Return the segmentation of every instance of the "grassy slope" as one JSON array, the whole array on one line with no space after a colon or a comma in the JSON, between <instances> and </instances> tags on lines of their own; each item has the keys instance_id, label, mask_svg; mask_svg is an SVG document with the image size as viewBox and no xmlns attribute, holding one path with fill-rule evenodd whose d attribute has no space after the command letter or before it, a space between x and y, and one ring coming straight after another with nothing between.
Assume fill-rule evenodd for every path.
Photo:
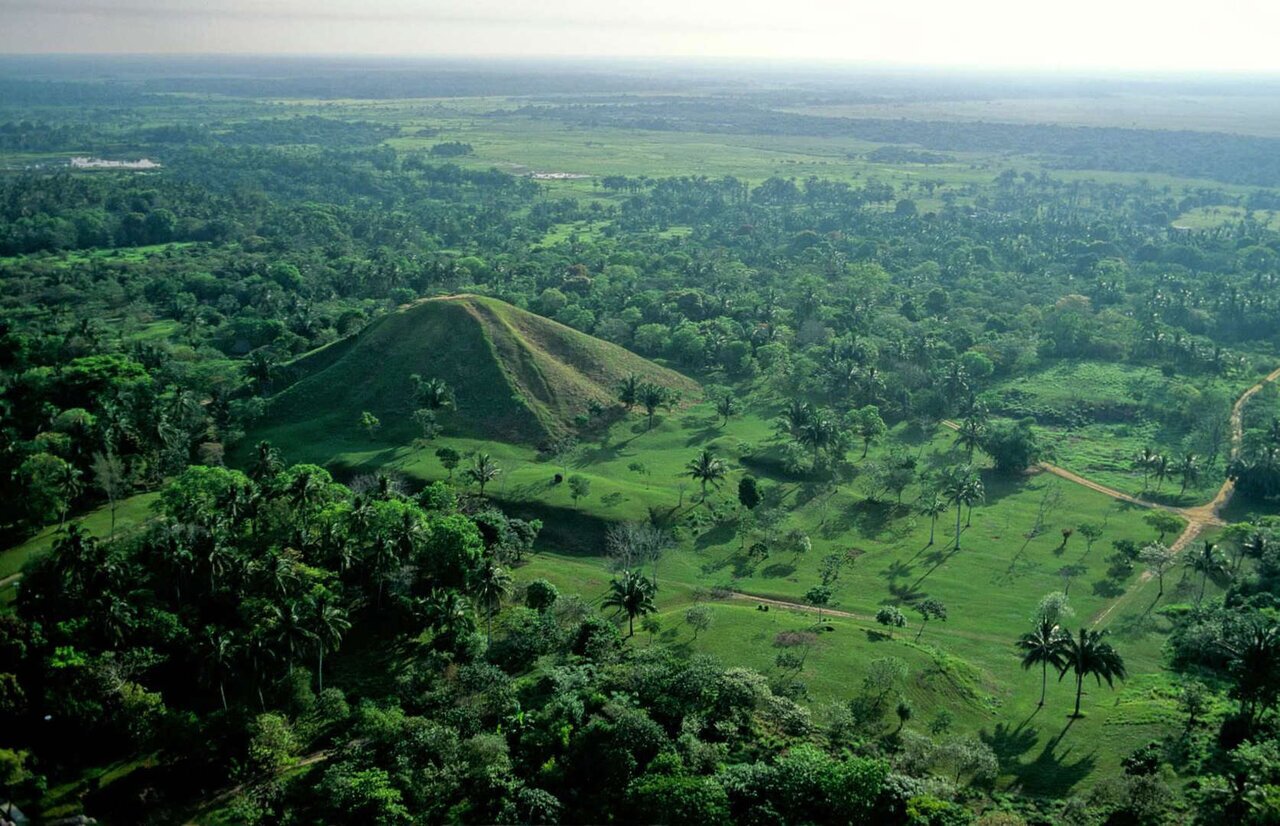
<instances>
[{"instance_id":1,"label":"grassy slope","mask_svg":"<svg viewBox=\"0 0 1280 826\"><path fill-rule=\"evenodd\" d=\"M418 301L376 322L352 340L337 343L296 361L293 367L304 376L272 400L270 425L262 435L288 444L329 439L344 432L356 433L361 411L369 410L381 419L386 439L403 442L415 435L410 417L409 377L413 374L444 379L455 391L458 409L445 417L448 430L467 436L533 444L568 429L575 415L586 412L589 401L612 402L615 383L630 372L692 395L697 384L623 349L494 299L470 295Z\"/></svg>"},{"instance_id":2,"label":"grassy slope","mask_svg":"<svg viewBox=\"0 0 1280 826\"><path fill-rule=\"evenodd\" d=\"M47 552L52 546L57 536L59 526L51 525L23 542L0 552L0 581L19 573L27 562ZM116 533L124 531L146 520L151 512L151 505L159 495L155 493L142 493L124 500L118 505L116 516ZM108 536L111 524L110 507L103 506L71 521L78 521L95 536L104 537ZM13 583L0 588L0 601L8 601L14 592Z\"/></svg>"},{"instance_id":3,"label":"grassy slope","mask_svg":"<svg viewBox=\"0 0 1280 826\"><path fill-rule=\"evenodd\" d=\"M1061 793L1105 771L1118 771L1121 758L1174 723L1176 713L1169 677L1161 668L1164 620L1148 608L1155 592L1132 591L1106 620L1134 676L1114 693L1094 688L1086 699L1087 718L1067 727L1071 686L1051 682L1048 708L1035 715L1039 676L1021 671L1012 644L1043 594L1063 587L1062 567L1082 565L1070 586L1079 624L1087 623L1128 589L1140 587L1136 572L1112 574L1108 559L1114 540L1151 541L1156 537L1137 509L1045 474L1009 481L987 472L987 502L976 509L958 554L949 547L954 514L939 520L936 544L928 546L929 524L905 507L869 506L859 481L820 496L801 483L765 477L766 486L787 516L780 527L806 530L814 549L801 557L782 552L755 564L743 555L734 525L692 525L689 516L701 510L695 486L679 476L686 462L705 444L729 461L732 471L715 499L728 502L744 469L741 459L770 440L769 411L757 410L722 425L705 403L661 417L651 431L638 414L616 424L599 443L585 444L567 461L567 470L591 479L591 493L577 502L551 478L564 467L539 458L532 449L467 439L439 440L462 450L489 450L505 471L490 493L510 507L534 506L549 519L548 549L517 573L521 579L548 577L563 590L599 602L611 574L600 555L599 526L605 520L643 519L651 508L677 511L683 525L681 542L659 564L660 604L667 642L772 672L777 651L772 642L778 631L813 627L814 616L780 609L759 612L750 603L714 603L715 625L695 641L680 619L698 589L721 586L797 602L817 580L820 561L827 553L855 551L860 554L841 574L833 607L862 617L833 619L835 631L820 637L800 677L809 686L813 708L852 697L871 659L888 655L903 657L912 669L906 690L921 728L942 707L956 715L956 731L983 733L1005 760L1005 781L1037 794ZM432 451L351 436L292 446L291 460L336 460L351 469L390 466L421 480L446 477ZM947 623L931 623L918 646L912 642L917 623L891 641L880 640L871 617L880 604L925 594L943 600L951 611ZM948 461L955 434L940 431L922 439L898 430L892 437L918 450L924 463ZM1088 550L1078 533L1063 549L1060 530L1087 522L1104 525L1103 537ZM1047 496L1052 501L1039 534L1027 537ZM914 486L903 497L910 504L920 491ZM884 450L875 446L868 462Z\"/></svg>"}]
</instances>

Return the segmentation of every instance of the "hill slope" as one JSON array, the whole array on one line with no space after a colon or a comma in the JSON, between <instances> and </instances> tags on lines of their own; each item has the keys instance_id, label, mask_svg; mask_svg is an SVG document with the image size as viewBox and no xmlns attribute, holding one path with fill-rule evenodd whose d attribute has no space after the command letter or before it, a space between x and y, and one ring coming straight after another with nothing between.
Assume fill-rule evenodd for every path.
<instances>
[{"instance_id":1,"label":"hill slope","mask_svg":"<svg viewBox=\"0 0 1280 826\"><path fill-rule=\"evenodd\" d=\"M381 420L383 437L405 441L417 434L411 416L410 375L444 379L456 393L456 409L441 416L448 433L537 445L570 429L574 416L586 411L591 400L608 405L616 402L615 385L631 372L688 395L697 393L697 383L624 349L496 299L470 295L420 300L399 309L355 335L299 359L292 367L300 378L272 400L268 418L272 428L297 424L312 433L351 432L357 428L361 411L370 411Z\"/></svg>"}]
</instances>

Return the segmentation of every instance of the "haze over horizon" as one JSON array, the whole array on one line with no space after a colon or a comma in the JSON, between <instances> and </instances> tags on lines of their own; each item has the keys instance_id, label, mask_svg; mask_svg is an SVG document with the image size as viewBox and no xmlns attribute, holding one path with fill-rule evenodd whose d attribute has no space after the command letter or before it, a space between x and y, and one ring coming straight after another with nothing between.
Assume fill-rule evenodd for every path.
<instances>
[{"instance_id":1,"label":"haze over horizon","mask_svg":"<svg viewBox=\"0 0 1280 826\"><path fill-rule=\"evenodd\" d=\"M355 0L280 0L270 3L230 0L0 0L0 52L14 54L296 54L507 57L730 58L1001 70L1280 73L1280 54L1271 47L1272 32L1280 29L1280 6L1256 0L1232 0L1212 6L1152 0L1089 0L1036 7L1013 0L980 0L964 5L935 0L899 5L800 0L786 4L725 0L655 0L643 8L609 9L581 0L557 0L532 9L512 0L387 0L372 8Z\"/></svg>"}]
</instances>

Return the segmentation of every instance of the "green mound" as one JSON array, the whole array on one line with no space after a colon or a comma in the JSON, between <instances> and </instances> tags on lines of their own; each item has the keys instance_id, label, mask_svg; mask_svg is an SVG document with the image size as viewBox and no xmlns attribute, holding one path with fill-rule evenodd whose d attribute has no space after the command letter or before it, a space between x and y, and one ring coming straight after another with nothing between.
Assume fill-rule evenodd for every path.
<instances>
[{"instance_id":1,"label":"green mound","mask_svg":"<svg viewBox=\"0 0 1280 826\"><path fill-rule=\"evenodd\" d=\"M441 422L450 434L538 445L572 429L573 420L594 401L607 406L616 403L616 384L631 373L691 396L699 389L695 382L624 349L495 299L468 294L416 301L375 322L360 333L304 356L292 365L296 381L272 400L268 417L274 427L300 427L313 434L355 431L362 411L370 411L381 420L384 439L413 439L411 375L443 379L454 391L456 408L441 415Z\"/></svg>"}]
</instances>

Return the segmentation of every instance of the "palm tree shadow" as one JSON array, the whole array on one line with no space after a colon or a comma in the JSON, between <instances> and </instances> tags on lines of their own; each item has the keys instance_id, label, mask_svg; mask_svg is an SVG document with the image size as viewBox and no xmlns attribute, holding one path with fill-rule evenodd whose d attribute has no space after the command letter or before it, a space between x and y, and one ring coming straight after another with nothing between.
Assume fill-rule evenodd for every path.
<instances>
[{"instance_id":1,"label":"palm tree shadow","mask_svg":"<svg viewBox=\"0 0 1280 826\"><path fill-rule=\"evenodd\" d=\"M1069 718L1067 724L1059 734L1046 742L1037 756L1029 762L1015 762L1008 766L1007 772L1015 778L1014 785L1021 793L1040 796L1064 797L1092 772L1097 762L1096 749L1074 760L1069 759L1075 750L1073 745L1059 750L1063 740L1074 723L1076 718ZM1009 748L1021 745L1021 740L1014 738Z\"/></svg>"},{"instance_id":2,"label":"palm tree shadow","mask_svg":"<svg viewBox=\"0 0 1280 826\"><path fill-rule=\"evenodd\" d=\"M1038 740L1039 729L1025 727L1030 718L1012 728L1006 723L999 723L991 733L984 731L979 733L980 739L993 750L996 756L1002 773L1014 772L1020 757L1032 749Z\"/></svg>"}]
</instances>

